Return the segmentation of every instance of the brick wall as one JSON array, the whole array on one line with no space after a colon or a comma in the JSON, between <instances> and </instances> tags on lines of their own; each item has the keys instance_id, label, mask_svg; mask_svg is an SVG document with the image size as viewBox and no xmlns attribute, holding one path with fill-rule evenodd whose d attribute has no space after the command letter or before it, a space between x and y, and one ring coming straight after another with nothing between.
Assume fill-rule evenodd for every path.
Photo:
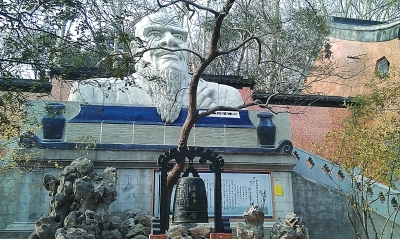
<instances>
[{"instance_id":1,"label":"brick wall","mask_svg":"<svg viewBox=\"0 0 400 239\"><path fill-rule=\"evenodd\" d=\"M292 110L293 113L290 117L291 125L292 141L295 146L315 154L319 151L315 145L320 146L322 145L325 139L326 134L331 131L339 129L342 121L349 113L347 109L341 108L313 107L294 107Z\"/></svg>"},{"instance_id":2,"label":"brick wall","mask_svg":"<svg viewBox=\"0 0 400 239\"><path fill-rule=\"evenodd\" d=\"M282 105L273 107L274 111L279 112L285 111L286 112L290 112L290 120L291 140L294 146L315 154L318 154L318 146L322 145L325 139L327 133L333 130L339 129L343 119L349 115L349 111L345 108L314 107L308 106L286 106ZM250 88L246 87L240 90L240 92L246 104L252 101L251 95L252 91ZM248 110L266 110L256 106L247 107Z\"/></svg>"}]
</instances>

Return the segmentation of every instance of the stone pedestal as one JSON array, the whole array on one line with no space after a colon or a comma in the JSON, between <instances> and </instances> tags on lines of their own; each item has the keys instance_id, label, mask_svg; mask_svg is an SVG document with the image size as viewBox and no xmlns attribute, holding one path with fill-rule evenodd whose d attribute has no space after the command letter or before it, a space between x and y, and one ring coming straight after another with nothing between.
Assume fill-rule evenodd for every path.
<instances>
[{"instance_id":1,"label":"stone pedestal","mask_svg":"<svg viewBox=\"0 0 400 239\"><path fill-rule=\"evenodd\" d=\"M210 239L232 239L233 237L234 236L230 233L210 233Z\"/></svg>"},{"instance_id":2,"label":"stone pedestal","mask_svg":"<svg viewBox=\"0 0 400 239\"><path fill-rule=\"evenodd\" d=\"M153 234L150 234L149 237L149 239L167 239L167 235L165 234L161 234L157 235Z\"/></svg>"}]
</instances>

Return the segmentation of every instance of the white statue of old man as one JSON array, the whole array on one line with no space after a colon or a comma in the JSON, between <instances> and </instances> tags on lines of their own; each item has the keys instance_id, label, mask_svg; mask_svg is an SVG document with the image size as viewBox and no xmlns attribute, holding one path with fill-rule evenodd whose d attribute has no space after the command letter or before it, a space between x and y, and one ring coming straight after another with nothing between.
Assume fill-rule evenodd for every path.
<instances>
[{"instance_id":1,"label":"white statue of old man","mask_svg":"<svg viewBox=\"0 0 400 239\"><path fill-rule=\"evenodd\" d=\"M131 43L137 51L149 48L135 66L136 73L123 79L117 78L105 78L91 79L74 83L69 96L69 101L77 101L94 104L110 104L146 106L155 106L162 120L171 123L175 121L179 115L181 108L188 106L188 88L191 78L188 72L187 59L188 52L187 33L183 28L177 18L166 13L155 13L145 17L135 25L135 36L139 38L143 44L136 42ZM205 81L200 79L197 90L197 108L206 109L218 106L230 106L234 107L243 104L241 96L238 90L229 86Z\"/></svg>"}]
</instances>

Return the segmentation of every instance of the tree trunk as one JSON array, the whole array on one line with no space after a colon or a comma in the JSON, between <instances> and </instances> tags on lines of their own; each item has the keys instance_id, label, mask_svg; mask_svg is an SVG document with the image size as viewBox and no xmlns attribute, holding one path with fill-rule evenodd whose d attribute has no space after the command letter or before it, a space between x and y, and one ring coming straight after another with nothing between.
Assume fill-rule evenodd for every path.
<instances>
[{"instance_id":1,"label":"tree trunk","mask_svg":"<svg viewBox=\"0 0 400 239\"><path fill-rule=\"evenodd\" d=\"M218 46L218 42L220 38L220 34L222 23L224 19L227 15L232 7L235 0L227 0L222 8L219 12L215 14L215 18L210 45L206 57L201 61L193 75L189 87L189 95L188 114L186 119L183 125L180 133L178 147L186 147L190 133L196 121L198 120L197 115L197 89L199 80L202 73L206 68L219 54ZM169 213L169 211L173 187L179 178L185 167L185 159L179 159L176 163L173 168L168 175L167 180L167 190L168 194L167 199L167 203L168 207L166 207L167 212L164 213Z\"/></svg>"}]
</instances>

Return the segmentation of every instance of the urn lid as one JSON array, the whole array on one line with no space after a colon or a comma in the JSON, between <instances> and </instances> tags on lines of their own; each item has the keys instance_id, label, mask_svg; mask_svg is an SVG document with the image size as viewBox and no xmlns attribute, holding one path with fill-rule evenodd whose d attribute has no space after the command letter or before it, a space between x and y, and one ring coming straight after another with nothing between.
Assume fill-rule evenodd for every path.
<instances>
[{"instance_id":1,"label":"urn lid","mask_svg":"<svg viewBox=\"0 0 400 239\"><path fill-rule=\"evenodd\" d=\"M274 115L272 113L268 112L261 112L257 113L257 116L260 118L270 118Z\"/></svg>"},{"instance_id":2,"label":"urn lid","mask_svg":"<svg viewBox=\"0 0 400 239\"><path fill-rule=\"evenodd\" d=\"M45 108L48 109L64 109L65 107L65 105L61 103L53 102L49 102L51 103L46 103L46 104Z\"/></svg>"}]
</instances>

